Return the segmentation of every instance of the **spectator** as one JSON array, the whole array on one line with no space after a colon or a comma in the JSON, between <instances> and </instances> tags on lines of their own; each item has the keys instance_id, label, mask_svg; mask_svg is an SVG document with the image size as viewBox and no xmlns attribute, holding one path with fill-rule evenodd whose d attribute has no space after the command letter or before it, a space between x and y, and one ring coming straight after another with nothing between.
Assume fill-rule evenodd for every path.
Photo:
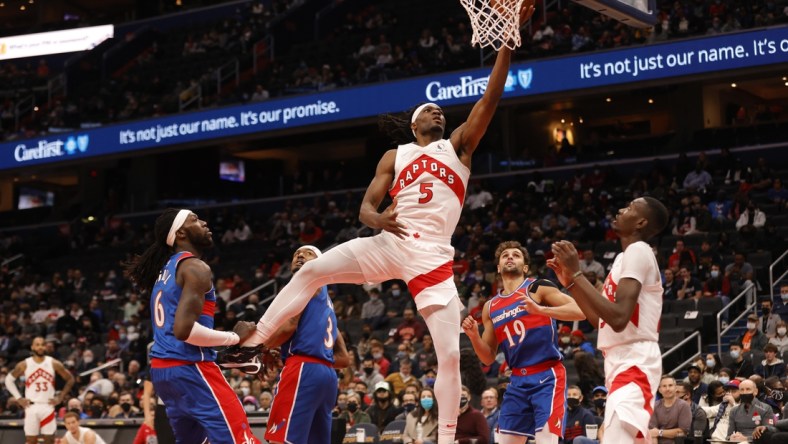
<instances>
[{"instance_id":1,"label":"spectator","mask_svg":"<svg viewBox=\"0 0 788 444\"><path fill-rule=\"evenodd\" d=\"M595 350L591 342L587 340L583 332L579 330L573 330L570 337L571 342L574 347L572 352L575 354L579 352L583 352L587 353L593 357L595 354Z\"/></svg>"},{"instance_id":2,"label":"spectator","mask_svg":"<svg viewBox=\"0 0 788 444\"><path fill-rule=\"evenodd\" d=\"M704 168L702 164L698 163L693 171L689 172L684 179L683 183L683 187L690 192L700 191L704 191L713 183L712 176Z\"/></svg>"},{"instance_id":3,"label":"spectator","mask_svg":"<svg viewBox=\"0 0 788 444\"><path fill-rule=\"evenodd\" d=\"M384 355L384 346L380 341L374 340L370 344L370 352L374 360L376 366L381 375L387 376L389 372L390 362Z\"/></svg>"},{"instance_id":4,"label":"spectator","mask_svg":"<svg viewBox=\"0 0 788 444\"><path fill-rule=\"evenodd\" d=\"M777 325L781 320L780 316L772 312L772 299L766 298L761 301L761 311L762 315L758 318L758 327L761 332L765 333L767 337L771 338L775 336L777 327Z\"/></svg>"},{"instance_id":5,"label":"spectator","mask_svg":"<svg viewBox=\"0 0 788 444\"><path fill-rule=\"evenodd\" d=\"M697 263L696 257L694 251L690 248L685 248L685 242L681 239L677 239L675 245L674 251L668 260L668 267L677 272L682 265L690 269L694 269Z\"/></svg>"},{"instance_id":6,"label":"spectator","mask_svg":"<svg viewBox=\"0 0 788 444\"><path fill-rule=\"evenodd\" d=\"M255 91L252 95L250 100L253 102L258 102L267 100L270 96L269 91L264 88L262 84L256 84Z\"/></svg>"},{"instance_id":7,"label":"spectator","mask_svg":"<svg viewBox=\"0 0 788 444\"><path fill-rule=\"evenodd\" d=\"M709 434L713 440L725 441L727 438L731 412L734 406L738 405L739 399L739 388L740 380L734 379L725 383L723 387L725 392L720 402L706 407L700 407L706 414L710 422L709 429Z\"/></svg>"},{"instance_id":8,"label":"spectator","mask_svg":"<svg viewBox=\"0 0 788 444\"><path fill-rule=\"evenodd\" d=\"M764 421L775 418L771 407L756 399L758 392L756 385L752 380L743 380L739 386L739 394L740 404L734 407L731 412L729 425L727 433L727 439L734 441L744 442L752 439L752 434L756 426L761 424L762 417Z\"/></svg>"},{"instance_id":9,"label":"spectator","mask_svg":"<svg viewBox=\"0 0 788 444\"><path fill-rule=\"evenodd\" d=\"M406 308L403 312L403 320L395 329L392 335L386 343L409 341L407 342L421 341L424 334L424 326L420 320L416 319L414 310L411 308Z\"/></svg>"},{"instance_id":10,"label":"spectator","mask_svg":"<svg viewBox=\"0 0 788 444\"><path fill-rule=\"evenodd\" d=\"M586 425L595 425L596 421L592 412L587 409L583 406L583 396L579 387L575 385L570 385L567 390L567 410L564 422L565 426L564 437L564 442L568 444L572 444L577 437L582 436L586 436Z\"/></svg>"},{"instance_id":11,"label":"spectator","mask_svg":"<svg viewBox=\"0 0 788 444\"><path fill-rule=\"evenodd\" d=\"M660 444L674 444L677 438L687 436L692 425L692 415L690 409L690 405L684 401L676 397L676 381L671 375L664 375L661 379L659 388L659 392L662 398L655 403L654 411L649 422L649 427L652 437L658 437L657 442Z\"/></svg>"},{"instance_id":12,"label":"spectator","mask_svg":"<svg viewBox=\"0 0 788 444\"><path fill-rule=\"evenodd\" d=\"M663 287L663 300L676 300L679 284L674 278L674 271L670 268L666 268L663 272L664 276Z\"/></svg>"},{"instance_id":13,"label":"spectator","mask_svg":"<svg viewBox=\"0 0 788 444\"><path fill-rule=\"evenodd\" d=\"M586 271L588 272L584 272L584 275L589 282L599 293L602 293L604 286L603 279L599 278L595 273L591 271Z\"/></svg>"},{"instance_id":14,"label":"spectator","mask_svg":"<svg viewBox=\"0 0 788 444\"><path fill-rule=\"evenodd\" d=\"M718 379L719 372L722 367L721 361L719 357L716 353L706 353L705 364L702 378L701 379L704 383L708 384L713 381Z\"/></svg>"},{"instance_id":15,"label":"spectator","mask_svg":"<svg viewBox=\"0 0 788 444\"><path fill-rule=\"evenodd\" d=\"M243 408L245 412L249 413L253 413L259 409L259 404L257 399L252 395L248 395L243 397L242 402Z\"/></svg>"},{"instance_id":16,"label":"spectator","mask_svg":"<svg viewBox=\"0 0 788 444\"><path fill-rule=\"evenodd\" d=\"M414 410L407 415L405 429L402 438L403 444L412 444L433 443L437 443L438 417L439 413L436 399L433 390L425 387L421 391L419 395L419 401Z\"/></svg>"},{"instance_id":17,"label":"spectator","mask_svg":"<svg viewBox=\"0 0 788 444\"><path fill-rule=\"evenodd\" d=\"M598 417L604 417L605 410L606 406L606 399L608 391L606 387L602 385L593 388L591 392L593 408L593 413Z\"/></svg>"},{"instance_id":18,"label":"spectator","mask_svg":"<svg viewBox=\"0 0 788 444\"><path fill-rule=\"evenodd\" d=\"M463 385L461 393L459 415L457 419L457 423L455 439L455 443L460 444L488 444L489 434L489 430L485 416L479 411L473 408L470 403L471 395L469 389Z\"/></svg>"},{"instance_id":19,"label":"spectator","mask_svg":"<svg viewBox=\"0 0 788 444\"><path fill-rule=\"evenodd\" d=\"M717 224L718 227L723 228L726 221L731 220L730 213L732 205L732 201L730 199L726 199L726 195L724 191L719 191L717 194L716 199L708 204L708 208L713 222Z\"/></svg>"},{"instance_id":20,"label":"spectator","mask_svg":"<svg viewBox=\"0 0 788 444\"><path fill-rule=\"evenodd\" d=\"M388 382L383 381L378 383L374 387L374 403L368 408L367 413L370 418L370 422L378 427L378 430L382 430L400 414L402 409L393 404L391 389Z\"/></svg>"},{"instance_id":21,"label":"spectator","mask_svg":"<svg viewBox=\"0 0 788 444\"><path fill-rule=\"evenodd\" d=\"M259 407L257 411L259 413L268 414L271 408L273 397L272 393L267 390L263 390L260 394L258 399L259 401Z\"/></svg>"},{"instance_id":22,"label":"spectator","mask_svg":"<svg viewBox=\"0 0 788 444\"><path fill-rule=\"evenodd\" d=\"M497 429L500 413L498 391L494 388L491 387L482 392L481 401L481 413L485 416L490 432L490 438L489 443L496 443L495 434Z\"/></svg>"},{"instance_id":23,"label":"spectator","mask_svg":"<svg viewBox=\"0 0 788 444\"><path fill-rule=\"evenodd\" d=\"M701 407L717 406L721 403L725 393L724 385L721 381L715 380L710 382L708 386L707 393L701 400L702 401L698 404L700 408Z\"/></svg>"},{"instance_id":24,"label":"spectator","mask_svg":"<svg viewBox=\"0 0 788 444\"><path fill-rule=\"evenodd\" d=\"M707 384L702 381L702 369L696 364L690 364L688 368L688 374L686 381L691 385L691 398L696 404L700 402L701 397L707 393L708 389Z\"/></svg>"},{"instance_id":25,"label":"spectator","mask_svg":"<svg viewBox=\"0 0 788 444\"><path fill-rule=\"evenodd\" d=\"M786 375L786 363L781 359L776 357L779 350L776 345L769 343L763 347L765 358L756 366L755 373L765 379L774 376L783 379Z\"/></svg>"},{"instance_id":26,"label":"spectator","mask_svg":"<svg viewBox=\"0 0 788 444\"><path fill-rule=\"evenodd\" d=\"M729 347L729 352L730 356L733 360L730 366L732 374L730 375L731 379L736 378L747 379L755 372L753 366L750 360L743 359L743 347L741 341L738 340L731 343ZM722 374L720 376L722 379Z\"/></svg>"},{"instance_id":27,"label":"spectator","mask_svg":"<svg viewBox=\"0 0 788 444\"><path fill-rule=\"evenodd\" d=\"M699 300L702 294L702 285L698 279L692 276L688 268L683 266L679 269L679 278L677 288L677 299L680 300L694 298L696 301Z\"/></svg>"},{"instance_id":28,"label":"spectator","mask_svg":"<svg viewBox=\"0 0 788 444\"><path fill-rule=\"evenodd\" d=\"M397 316L404 316L404 312L407 307L412 307L412 298L410 294L407 290L403 291L399 283L394 281L385 295L386 303L386 311L394 311Z\"/></svg>"},{"instance_id":29,"label":"spectator","mask_svg":"<svg viewBox=\"0 0 788 444\"><path fill-rule=\"evenodd\" d=\"M108 413L108 417L125 419L141 415L140 414L140 409L135 406L130 392L124 390L119 397L119 403L111 407Z\"/></svg>"},{"instance_id":30,"label":"spectator","mask_svg":"<svg viewBox=\"0 0 788 444\"><path fill-rule=\"evenodd\" d=\"M788 350L788 325L786 325L785 321L780 320L776 326L776 333L774 337L770 338L769 343L774 345L778 347L778 353L782 354Z\"/></svg>"},{"instance_id":31,"label":"spectator","mask_svg":"<svg viewBox=\"0 0 788 444\"><path fill-rule=\"evenodd\" d=\"M465 206L472 211L491 205L493 202L493 198L492 194L488 191L482 189L478 184L472 185L467 197L466 198Z\"/></svg>"},{"instance_id":32,"label":"spectator","mask_svg":"<svg viewBox=\"0 0 788 444\"><path fill-rule=\"evenodd\" d=\"M348 430L357 424L364 423L371 423L372 421L370 417L363 409L362 398L355 391L347 394L347 410L341 413L339 417L340 418L345 420Z\"/></svg>"},{"instance_id":33,"label":"spectator","mask_svg":"<svg viewBox=\"0 0 788 444\"><path fill-rule=\"evenodd\" d=\"M710 269L709 278L703 283L703 297L721 297L724 305L730 302L730 283L726 276L723 275L718 264L712 264Z\"/></svg>"},{"instance_id":34,"label":"spectator","mask_svg":"<svg viewBox=\"0 0 788 444\"><path fill-rule=\"evenodd\" d=\"M369 324L374 329L380 326L380 324L384 318L385 310L385 303L380 300L380 292L377 288L373 288L368 291L369 300L362 305L361 318L365 324Z\"/></svg>"},{"instance_id":35,"label":"spectator","mask_svg":"<svg viewBox=\"0 0 788 444\"><path fill-rule=\"evenodd\" d=\"M374 387L378 383L385 379L378 370L375 366L374 358L370 355L366 355L363 359L361 368L364 373L361 377L362 381L369 387Z\"/></svg>"},{"instance_id":36,"label":"spectator","mask_svg":"<svg viewBox=\"0 0 788 444\"><path fill-rule=\"evenodd\" d=\"M704 411L699 408L698 404L691 399L691 393L692 391L690 383L682 381L676 383L676 397L690 405L690 411L692 415L691 427L686 439L685 442L690 441L694 443L696 440L695 436L705 436L708 430L708 419ZM720 390L723 388L719 385ZM707 395L704 392L704 397Z\"/></svg>"},{"instance_id":37,"label":"spectator","mask_svg":"<svg viewBox=\"0 0 788 444\"><path fill-rule=\"evenodd\" d=\"M758 317L754 313L747 316L747 330L737 339L742 345L743 354L752 350L762 350L764 346L768 343L768 339L758 328Z\"/></svg>"},{"instance_id":38,"label":"spectator","mask_svg":"<svg viewBox=\"0 0 788 444\"><path fill-rule=\"evenodd\" d=\"M766 222L766 214L758 208L754 202L750 201L747 206L745 211L741 213L735 225L736 229L743 234L753 234L758 229L762 229Z\"/></svg>"},{"instance_id":39,"label":"spectator","mask_svg":"<svg viewBox=\"0 0 788 444\"><path fill-rule=\"evenodd\" d=\"M585 250L583 253L583 259L580 263L580 270L584 272L591 272L595 273L598 279L601 280L605 278L605 269L602 264L594 259L594 254L592 250Z\"/></svg>"},{"instance_id":40,"label":"spectator","mask_svg":"<svg viewBox=\"0 0 788 444\"><path fill-rule=\"evenodd\" d=\"M788 201L788 190L783 187L781 178L775 178L773 182L772 187L767 192L767 197L769 201L779 206L778 208L782 209Z\"/></svg>"},{"instance_id":41,"label":"spectator","mask_svg":"<svg viewBox=\"0 0 788 444\"><path fill-rule=\"evenodd\" d=\"M729 280L731 287L731 295L736 295L741 292L747 282L752 280L754 277L754 269L750 263L745 261L744 253L736 252L734 255L734 262L726 266L725 271L725 275Z\"/></svg>"},{"instance_id":42,"label":"spectator","mask_svg":"<svg viewBox=\"0 0 788 444\"><path fill-rule=\"evenodd\" d=\"M417 404L416 399L417 393L412 393L406 392L403 390L400 397L400 402L399 404L403 411L394 419L398 421L402 420L406 420L406 417L415 409Z\"/></svg>"},{"instance_id":43,"label":"spectator","mask_svg":"<svg viewBox=\"0 0 788 444\"><path fill-rule=\"evenodd\" d=\"M399 360L399 372L389 374L384 380L389 383L392 391L395 397L399 397L407 384L413 383L417 382L417 378L412 374L412 363L408 357Z\"/></svg>"}]
</instances>

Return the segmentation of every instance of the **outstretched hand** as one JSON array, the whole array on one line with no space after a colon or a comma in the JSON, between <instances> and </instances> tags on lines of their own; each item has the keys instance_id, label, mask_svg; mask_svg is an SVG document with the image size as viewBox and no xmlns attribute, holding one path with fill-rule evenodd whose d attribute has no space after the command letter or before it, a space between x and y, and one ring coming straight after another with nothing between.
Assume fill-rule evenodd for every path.
<instances>
[{"instance_id":1,"label":"outstretched hand","mask_svg":"<svg viewBox=\"0 0 788 444\"><path fill-rule=\"evenodd\" d=\"M400 238L404 238L408 236L408 234L405 230L405 225L397 221L398 214L396 210L398 202L397 198L394 198L392 203L378 216L379 224L379 228L380 228L395 235Z\"/></svg>"},{"instance_id":2,"label":"outstretched hand","mask_svg":"<svg viewBox=\"0 0 788 444\"><path fill-rule=\"evenodd\" d=\"M524 0L521 6L519 17L519 23L522 27L527 21L531 19L535 11L535 0Z\"/></svg>"}]
</instances>

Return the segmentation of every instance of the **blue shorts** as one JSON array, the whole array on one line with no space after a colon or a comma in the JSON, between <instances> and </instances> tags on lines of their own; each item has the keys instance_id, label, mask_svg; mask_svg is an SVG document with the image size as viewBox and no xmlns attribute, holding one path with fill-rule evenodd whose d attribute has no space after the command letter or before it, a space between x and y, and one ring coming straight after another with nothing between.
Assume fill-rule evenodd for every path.
<instances>
[{"instance_id":1,"label":"blue shorts","mask_svg":"<svg viewBox=\"0 0 788 444\"><path fill-rule=\"evenodd\" d=\"M283 369L270 412L265 439L270 442L280 442L292 444L329 444L331 440L331 427L332 417L331 412L336 402L338 381L336 372L327 362L304 356L295 355L288 358Z\"/></svg>"},{"instance_id":2,"label":"blue shorts","mask_svg":"<svg viewBox=\"0 0 788 444\"><path fill-rule=\"evenodd\" d=\"M546 427L553 434L563 438L563 422L565 415L566 387L566 372L564 366L560 363L546 370L523 376L516 376L513 372L503 398L498 425L499 433L532 437Z\"/></svg>"},{"instance_id":3,"label":"blue shorts","mask_svg":"<svg viewBox=\"0 0 788 444\"><path fill-rule=\"evenodd\" d=\"M260 444L259 440L253 435L244 410L239 398L229 385L215 362L204 362L186 363L162 359L154 359L150 372L155 391L164 403L177 444L189 444L202 443L207 439L212 444Z\"/></svg>"}]
</instances>

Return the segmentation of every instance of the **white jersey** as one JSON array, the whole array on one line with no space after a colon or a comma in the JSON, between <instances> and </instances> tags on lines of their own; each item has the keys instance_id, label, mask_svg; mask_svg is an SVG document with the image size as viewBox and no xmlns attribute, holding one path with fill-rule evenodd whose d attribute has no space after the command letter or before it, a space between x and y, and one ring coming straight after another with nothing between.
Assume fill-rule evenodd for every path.
<instances>
[{"instance_id":1,"label":"white jersey","mask_svg":"<svg viewBox=\"0 0 788 444\"><path fill-rule=\"evenodd\" d=\"M398 146L394 171L394 179L388 194L397 198L398 220L405 224L408 232L416 238L424 236L426 240L435 240L449 241L458 223L465 197L470 171L459 159L455 150L449 140L443 139L431 143L423 148L413 143Z\"/></svg>"},{"instance_id":2,"label":"white jersey","mask_svg":"<svg viewBox=\"0 0 788 444\"><path fill-rule=\"evenodd\" d=\"M659 337L659 324L662 308L663 289L658 264L651 248L646 242L638 241L628 246L626 250L616 256L612 268L605 281L602 294L611 301L615 301L615 295L618 284L622 278L632 278L641 283L642 287L631 319L623 331L619 333L615 332L613 328L600 319L598 339L598 348L603 351L620 345L643 341L650 341L657 342Z\"/></svg>"},{"instance_id":3,"label":"white jersey","mask_svg":"<svg viewBox=\"0 0 788 444\"><path fill-rule=\"evenodd\" d=\"M85 444L85 433L91 430L83 427L79 427L79 436L75 438L72 433L67 431L65 435L64 435L66 443L71 444ZM96 438L95 441L96 444L107 444L101 437L98 433L93 432Z\"/></svg>"},{"instance_id":4,"label":"white jersey","mask_svg":"<svg viewBox=\"0 0 788 444\"><path fill-rule=\"evenodd\" d=\"M26 358L25 381L25 390L24 397L34 403L47 404L55 395L55 373L53 365L53 358L46 355L41 363L37 363L32 357Z\"/></svg>"}]
</instances>

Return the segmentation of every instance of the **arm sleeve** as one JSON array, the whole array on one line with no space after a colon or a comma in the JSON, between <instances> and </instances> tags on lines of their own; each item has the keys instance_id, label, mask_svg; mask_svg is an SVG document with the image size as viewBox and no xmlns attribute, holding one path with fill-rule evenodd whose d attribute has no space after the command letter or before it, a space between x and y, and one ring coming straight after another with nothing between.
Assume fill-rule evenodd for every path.
<instances>
[{"instance_id":1,"label":"arm sleeve","mask_svg":"<svg viewBox=\"0 0 788 444\"><path fill-rule=\"evenodd\" d=\"M240 340L239 336L236 333L232 332L217 331L206 327L196 322L195 322L189 336L185 341L190 344L201 347L226 346L238 344Z\"/></svg>"},{"instance_id":2,"label":"arm sleeve","mask_svg":"<svg viewBox=\"0 0 788 444\"><path fill-rule=\"evenodd\" d=\"M17 399L21 399L23 397L16 386L15 382L16 378L15 379L10 371L5 378L5 385L7 390L11 394Z\"/></svg>"}]
</instances>

